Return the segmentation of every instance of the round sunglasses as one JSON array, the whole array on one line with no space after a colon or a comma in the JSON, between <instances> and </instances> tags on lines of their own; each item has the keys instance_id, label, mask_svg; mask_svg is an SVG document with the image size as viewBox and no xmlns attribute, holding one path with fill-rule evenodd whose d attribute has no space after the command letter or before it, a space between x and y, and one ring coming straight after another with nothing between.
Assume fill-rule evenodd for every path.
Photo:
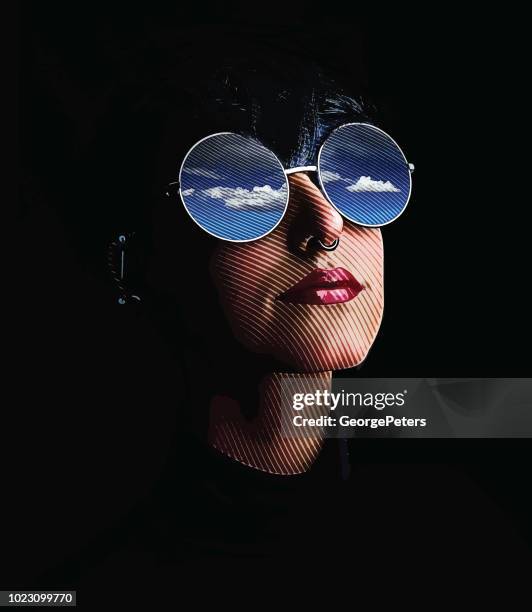
<instances>
[{"instance_id":1,"label":"round sunglasses","mask_svg":"<svg viewBox=\"0 0 532 612\"><path fill-rule=\"evenodd\" d=\"M235 242L245 242L258 239L273 231L282 219L288 206L289 194L288 175L298 172L316 172L323 193L330 203L347 219L359 225L370 227L381 227L397 219L406 208L411 194L413 165L408 163L397 143L381 129L365 123L348 123L334 130L320 147L316 166L304 166L285 169L275 154L257 141L232 132L216 133L201 139L187 153L181 165L178 182L181 199L190 217L205 231L217 238Z\"/></svg>"}]
</instances>

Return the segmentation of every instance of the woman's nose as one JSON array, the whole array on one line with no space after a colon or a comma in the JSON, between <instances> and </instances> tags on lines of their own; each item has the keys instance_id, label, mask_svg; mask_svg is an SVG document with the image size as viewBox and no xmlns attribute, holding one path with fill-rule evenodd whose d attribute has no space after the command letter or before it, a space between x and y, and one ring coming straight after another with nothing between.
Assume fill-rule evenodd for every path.
<instances>
[{"instance_id":1,"label":"woman's nose","mask_svg":"<svg viewBox=\"0 0 532 612\"><path fill-rule=\"evenodd\" d=\"M341 234L343 230L343 218L327 200L321 191L312 181L306 173L298 172L288 176L290 193L289 208L293 215L290 231L292 242L299 245L311 236L326 244L333 243Z\"/></svg>"}]
</instances>

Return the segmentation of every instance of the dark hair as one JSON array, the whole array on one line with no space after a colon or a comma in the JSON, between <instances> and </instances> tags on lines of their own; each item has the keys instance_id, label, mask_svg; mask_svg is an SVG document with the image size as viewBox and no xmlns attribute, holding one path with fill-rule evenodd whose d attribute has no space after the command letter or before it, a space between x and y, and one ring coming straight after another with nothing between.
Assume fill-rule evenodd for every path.
<instances>
[{"instance_id":1,"label":"dark hair","mask_svg":"<svg viewBox=\"0 0 532 612\"><path fill-rule=\"evenodd\" d=\"M253 50L223 57L214 64L211 57L207 66L202 58L182 59L153 66L148 76L131 75L121 84L104 117L100 118L97 132L85 148L78 153L63 190L68 198L75 194L73 222L81 223L76 232L84 242L83 252L94 263L110 238L120 232L134 230L147 237L152 200L162 195L166 184L177 176L179 165L187 150L200 138L217 131L233 131L257 138L275 153L287 167L310 164L321 142L333 128L348 121L367 121L374 111L363 97L346 91L312 62L258 45ZM74 204L65 202L66 212Z\"/></svg>"}]
</instances>

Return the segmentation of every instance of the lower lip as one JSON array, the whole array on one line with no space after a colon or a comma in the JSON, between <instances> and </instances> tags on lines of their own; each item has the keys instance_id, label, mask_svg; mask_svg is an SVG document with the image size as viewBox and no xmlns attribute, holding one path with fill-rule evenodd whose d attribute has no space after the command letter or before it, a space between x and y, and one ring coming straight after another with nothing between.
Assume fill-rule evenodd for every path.
<instances>
[{"instance_id":1,"label":"lower lip","mask_svg":"<svg viewBox=\"0 0 532 612\"><path fill-rule=\"evenodd\" d=\"M332 287L311 287L297 291L291 292L281 298L283 302L298 304L321 305L328 305L344 303L354 299L361 291L363 287L357 287L350 284L345 284Z\"/></svg>"}]
</instances>

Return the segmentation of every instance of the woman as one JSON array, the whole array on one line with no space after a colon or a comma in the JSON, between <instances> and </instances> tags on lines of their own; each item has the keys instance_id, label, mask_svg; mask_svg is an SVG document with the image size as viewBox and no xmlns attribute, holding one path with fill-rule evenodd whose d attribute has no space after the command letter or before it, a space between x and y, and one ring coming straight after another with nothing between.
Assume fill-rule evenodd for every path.
<instances>
[{"instance_id":1,"label":"woman","mask_svg":"<svg viewBox=\"0 0 532 612\"><path fill-rule=\"evenodd\" d=\"M123 321L133 340L106 357L100 371L119 369L118 391L109 398L105 383L97 386L93 403L127 421L134 413L146 421L145 438L133 436L130 453L118 452L125 477L135 479L136 508L117 515L111 529L99 531L81 551L41 580L42 587L61 584L98 598L98 590L138 599L138 584L150 598L185 587L191 574L200 573L208 587L213 576L229 574L228 589L240 586L241 571L249 567L268 588L267 576L285 569L291 577L307 560L312 564L303 586L334 571L346 572L352 581L354 564L366 568L403 563L405 551L424 560L459 550L464 565L482 548L490 516L479 494L473 527L456 509L454 501L475 498L465 479L441 466L419 463L420 445L415 447L413 466L382 462L382 445L352 445L357 454L351 476L345 447L315 434L304 438L282 436L282 425L290 411L290 393L330 388L332 372L360 365L376 339L383 312L382 231L351 220L316 168L318 151L344 124L372 122L370 109L361 99L347 96L305 60L295 61L290 53L274 55L269 51L229 58L214 72L212 52L205 63L192 61L189 71L171 66L166 77L158 71L138 90L137 80L120 85L109 120L82 160L74 159L67 175L65 218L70 210L70 194L76 193L77 216L71 234L95 248L99 264L104 245L112 239L113 305L108 319ZM236 242L213 237L190 212L193 204L183 192L200 187L181 186L187 155L202 138L228 131L265 147L278 159L288 181L286 208L277 225L258 239ZM153 407L166 401L179 418L164 473L131 461L136 454L144 461L162 441L162 426L149 428L162 414ZM156 342L136 342L136 334L154 324L170 351L171 373L153 377L159 362L138 386L145 364L155 361L158 353L145 350ZM98 455L105 419L96 420L90 458ZM109 508L111 495L97 487L96 506ZM331 183L356 191L357 183L337 180ZM358 71L353 67L351 81L358 90ZM86 523L97 525L94 511Z\"/></svg>"},{"instance_id":2,"label":"woman","mask_svg":"<svg viewBox=\"0 0 532 612\"><path fill-rule=\"evenodd\" d=\"M285 62L282 75L275 63L246 61L227 64L188 92L190 106L203 102L205 108L195 112L193 128L184 135L180 124L179 145L174 131L163 152L176 166L165 200L154 208L152 250L146 265L147 284L161 293L171 294L181 310L181 326L195 331L194 353L212 364L202 385L203 401L209 408L208 440L211 447L245 465L273 474L288 475L306 472L317 458L324 441L317 429L306 436L284 436L282 425L291 415L291 393L330 389L332 372L357 366L364 360L377 335L383 312L383 249L380 222L353 223L341 199L331 200L327 194L330 183L346 183L339 197L367 197L372 207L378 198L400 199L399 207L384 222L395 219L406 206L410 186L399 189L381 173L390 172L396 184L409 169L394 141L372 126L361 102L342 93L317 70L307 64ZM349 138L349 146L357 148L355 161L366 155L373 156L367 167L374 177L361 175L345 178L322 164L332 139ZM265 222L260 208L273 208L264 195L279 197L288 191L286 205L269 225L242 235L251 225ZM374 163L375 159L393 149L404 169ZM236 172L241 183L243 174L251 172L249 189L223 186ZM275 172L275 159L284 167L278 191L265 184ZM350 149L344 149L339 163L346 175ZM212 217L226 215L228 224L221 230ZM114 243L114 251L126 248L125 243ZM271 165L261 174L261 162ZM239 163L239 147L243 147L241 167ZM122 281L115 264L114 277ZM320 171L315 163L321 153ZM238 222L248 225L239 231ZM208 194L196 202L199 193Z\"/></svg>"}]
</instances>

